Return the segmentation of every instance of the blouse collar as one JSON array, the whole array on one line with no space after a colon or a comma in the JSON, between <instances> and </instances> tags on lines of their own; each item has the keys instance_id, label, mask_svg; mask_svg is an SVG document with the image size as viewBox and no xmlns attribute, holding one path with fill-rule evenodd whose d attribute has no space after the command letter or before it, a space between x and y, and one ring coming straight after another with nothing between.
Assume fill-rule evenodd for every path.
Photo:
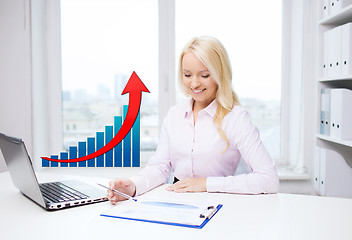
<instances>
[{"instance_id":1,"label":"blouse collar","mask_svg":"<svg viewBox=\"0 0 352 240\"><path fill-rule=\"evenodd\" d=\"M201 110L201 111L205 111L207 113L213 118L214 118L216 113L217 107L218 104L216 99L214 99L207 107ZM186 118L190 117L193 111L193 109L194 99L191 98L189 102L186 106L185 117Z\"/></svg>"}]
</instances>

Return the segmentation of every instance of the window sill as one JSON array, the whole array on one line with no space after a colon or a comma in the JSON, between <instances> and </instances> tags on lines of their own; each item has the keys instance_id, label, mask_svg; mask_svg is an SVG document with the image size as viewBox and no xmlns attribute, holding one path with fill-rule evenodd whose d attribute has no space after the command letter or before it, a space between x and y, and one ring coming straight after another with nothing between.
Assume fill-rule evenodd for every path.
<instances>
[{"instance_id":1,"label":"window sill","mask_svg":"<svg viewBox=\"0 0 352 240\"><path fill-rule=\"evenodd\" d=\"M280 180L308 180L310 179L310 175L303 170L290 169L286 166L284 167L279 167L277 168L279 179Z\"/></svg>"}]
</instances>

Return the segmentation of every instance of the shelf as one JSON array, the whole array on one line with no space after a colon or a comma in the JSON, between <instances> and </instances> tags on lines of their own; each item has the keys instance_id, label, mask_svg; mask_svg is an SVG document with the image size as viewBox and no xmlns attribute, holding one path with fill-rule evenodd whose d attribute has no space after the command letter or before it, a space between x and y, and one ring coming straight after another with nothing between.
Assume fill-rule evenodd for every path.
<instances>
[{"instance_id":1,"label":"shelf","mask_svg":"<svg viewBox=\"0 0 352 240\"><path fill-rule=\"evenodd\" d=\"M346 188L341 187L345 183L351 181L352 177L352 140L344 140L319 133L320 128L319 121L315 121L316 133L315 138L317 149L314 161L314 188L320 195L329 196L343 196L346 192ZM330 16L329 16L318 21L317 32L317 46L316 63L320 66L315 69L319 71L316 78L315 77L317 94L318 98L315 107L317 119L321 118L321 108L325 101L329 101L331 100L324 97L322 100L322 94L321 89L327 88L332 89L344 88L352 90L352 74L341 76L344 72L341 68L340 76L327 76L327 69L321 69L323 63L325 63L324 55L328 52L325 44L325 33L337 27L342 28L342 25L352 22L352 3ZM340 42L334 42L335 46L329 46L332 50L336 45L336 48L342 49L342 41ZM328 150L330 151L321 151L321 149ZM322 1L319 5L322 7Z\"/></svg>"},{"instance_id":2,"label":"shelf","mask_svg":"<svg viewBox=\"0 0 352 240\"><path fill-rule=\"evenodd\" d=\"M352 21L352 4L343 9L338 13L334 15L328 17L319 21L319 24L324 25L341 25Z\"/></svg>"},{"instance_id":3,"label":"shelf","mask_svg":"<svg viewBox=\"0 0 352 240\"><path fill-rule=\"evenodd\" d=\"M332 137L320 134L318 134L317 137L318 138L322 140L328 141L330 142L339 144L344 146L351 147L352 149L352 140L344 140L333 138Z\"/></svg>"},{"instance_id":4,"label":"shelf","mask_svg":"<svg viewBox=\"0 0 352 240\"><path fill-rule=\"evenodd\" d=\"M328 77L320 78L319 81L322 82L337 81L347 81L352 80L352 75L347 75L349 76L335 77Z\"/></svg>"}]
</instances>

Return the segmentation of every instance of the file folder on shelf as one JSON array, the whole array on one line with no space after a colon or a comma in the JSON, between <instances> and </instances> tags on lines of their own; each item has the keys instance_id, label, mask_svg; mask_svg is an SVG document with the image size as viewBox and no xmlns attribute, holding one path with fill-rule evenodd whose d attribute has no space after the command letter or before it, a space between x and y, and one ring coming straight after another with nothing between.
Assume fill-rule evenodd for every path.
<instances>
[{"instance_id":1,"label":"file folder on shelf","mask_svg":"<svg viewBox=\"0 0 352 240\"><path fill-rule=\"evenodd\" d=\"M330 133L330 101L331 89L325 88L323 89L321 89L321 110L320 129L320 134L328 135L329 137Z\"/></svg>"},{"instance_id":2,"label":"file folder on shelf","mask_svg":"<svg viewBox=\"0 0 352 240\"><path fill-rule=\"evenodd\" d=\"M204 227L221 208L223 204L198 204L183 202L173 202L153 200L145 200L136 202L127 200L128 201L119 202L106 212L101 214L101 216L128 220L130 220L168 225L183 227L196 228L200 229Z\"/></svg>"},{"instance_id":3,"label":"file folder on shelf","mask_svg":"<svg viewBox=\"0 0 352 240\"><path fill-rule=\"evenodd\" d=\"M330 0L329 3L330 3L329 5L330 11L330 15L334 15L340 12L343 8L347 7L347 6L352 4L352 0Z\"/></svg>"},{"instance_id":4,"label":"file folder on shelf","mask_svg":"<svg viewBox=\"0 0 352 240\"><path fill-rule=\"evenodd\" d=\"M352 47L351 43L352 39L352 23L348 23L343 25L339 26L325 32L323 36L323 41L322 60L322 70L321 77L325 78L352 76Z\"/></svg>"},{"instance_id":5,"label":"file folder on shelf","mask_svg":"<svg viewBox=\"0 0 352 240\"><path fill-rule=\"evenodd\" d=\"M341 44L342 50L342 58L341 62L342 66L341 73L344 76L348 75L352 75L352 47L351 43L352 39L352 23L348 23L341 26L342 28L342 40Z\"/></svg>"},{"instance_id":6,"label":"file folder on shelf","mask_svg":"<svg viewBox=\"0 0 352 240\"><path fill-rule=\"evenodd\" d=\"M330 136L334 138L345 140L352 140L352 113L350 105L352 102L352 91L348 89L331 89L331 94L330 117L330 123L331 121L330 130Z\"/></svg>"},{"instance_id":7,"label":"file folder on shelf","mask_svg":"<svg viewBox=\"0 0 352 240\"><path fill-rule=\"evenodd\" d=\"M320 158L320 154L321 148L316 147L315 149L314 160L314 165L313 163L314 169L313 174L314 180L313 184L314 188L315 191L320 194L320 162L321 162Z\"/></svg>"},{"instance_id":8,"label":"file folder on shelf","mask_svg":"<svg viewBox=\"0 0 352 240\"><path fill-rule=\"evenodd\" d=\"M329 44L328 40L329 36L329 31L325 31L323 35L323 43L322 60L322 71L321 75L323 78L327 78L328 76L329 61L328 56L328 52Z\"/></svg>"},{"instance_id":9,"label":"file folder on shelf","mask_svg":"<svg viewBox=\"0 0 352 240\"><path fill-rule=\"evenodd\" d=\"M344 197L352 197L352 188L348 183L352 182L352 168L348 165L343 157L335 151L322 148L319 148L319 157L320 161L319 164L319 168L320 172L316 175L319 176L319 194L323 196Z\"/></svg>"},{"instance_id":10,"label":"file folder on shelf","mask_svg":"<svg viewBox=\"0 0 352 240\"><path fill-rule=\"evenodd\" d=\"M324 19L328 17L330 13L330 11L329 0L323 0L321 1L322 7L321 6L322 12L322 19Z\"/></svg>"},{"instance_id":11,"label":"file folder on shelf","mask_svg":"<svg viewBox=\"0 0 352 240\"><path fill-rule=\"evenodd\" d=\"M342 54L341 45L342 29L341 27L337 27L332 29L327 32L327 42L326 46L328 47L327 51L328 65L328 72L327 70L328 77L337 77L341 76L341 64Z\"/></svg>"}]
</instances>

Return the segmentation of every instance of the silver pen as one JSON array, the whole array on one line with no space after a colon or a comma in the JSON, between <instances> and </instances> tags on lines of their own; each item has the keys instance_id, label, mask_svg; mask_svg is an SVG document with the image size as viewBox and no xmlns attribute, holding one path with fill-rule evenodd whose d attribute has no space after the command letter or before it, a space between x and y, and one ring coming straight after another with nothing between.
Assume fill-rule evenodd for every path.
<instances>
[{"instance_id":1,"label":"silver pen","mask_svg":"<svg viewBox=\"0 0 352 240\"><path fill-rule=\"evenodd\" d=\"M122 192L118 191L114 189L110 189L112 188L106 186L99 183L97 183L98 185L102 187L112 191L117 194L130 200L137 202L137 199L130 196Z\"/></svg>"}]
</instances>

